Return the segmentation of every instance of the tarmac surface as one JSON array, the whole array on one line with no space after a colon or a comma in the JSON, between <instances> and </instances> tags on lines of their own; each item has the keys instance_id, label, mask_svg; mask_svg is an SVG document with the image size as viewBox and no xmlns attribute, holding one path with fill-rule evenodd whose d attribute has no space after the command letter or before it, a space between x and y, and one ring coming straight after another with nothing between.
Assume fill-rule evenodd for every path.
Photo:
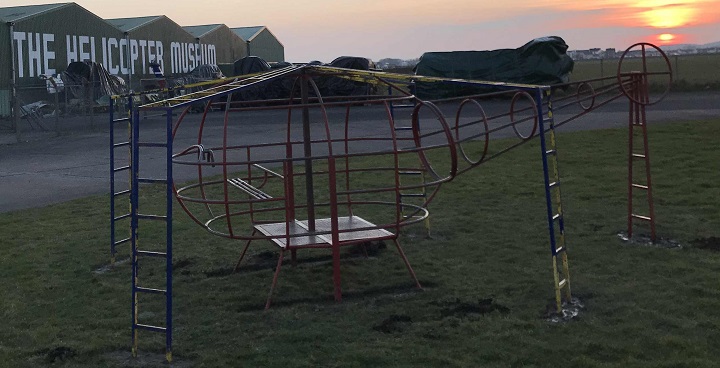
<instances>
[{"instance_id":1,"label":"tarmac surface","mask_svg":"<svg viewBox=\"0 0 720 368\"><path fill-rule=\"evenodd\" d=\"M61 119L57 122L60 133L25 128L18 140L17 134L7 129L7 122L0 122L0 213L29 208L41 207L91 195L109 193L110 169L109 128L108 116L99 114L92 117L80 117L72 119ZM682 93L671 94L659 104L647 107L647 120L650 128L656 124L676 122L701 121L720 118L720 92ZM625 128L628 123L628 101L623 98L598 109L558 129L558 133L565 131L616 128ZM285 134L287 113L275 111L253 111L242 115L243 123L242 139L248 142L265 142L268 136L274 134ZM387 119L377 119L385 112L380 108L360 112L357 118L363 122L357 125L366 133L375 131L381 135L387 135ZM163 141L165 136L165 117L148 117L143 120L141 136L150 140ZM209 124L205 130L204 137L220 142L222 135L223 112L213 112ZM164 170L165 161L164 154L151 155L141 161L141 168L147 172L159 172ZM197 142L197 129L180 133L175 141L175 147L188 147ZM482 106L490 116L494 110L507 111L508 101L495 101ZM342 126L344 111L330 113L329 119L331 124ZM180 181L192 178L195 171L176 170L175 179ZM454 120L454 109L441 106L449 122ZM117 139L127 138L127 128L123 125L116 134ZM514 132L510 130L492 137L512 136ZM122 154L118 154L118 164L128 160ZM563 111L556 114L556 121L564 119ZM54 129L55 120L51 118L46 123ZM120 180L119 185L127 185L127 181ZM650 149L663 149L657 146Z\"/></svg>"}]
</instances>

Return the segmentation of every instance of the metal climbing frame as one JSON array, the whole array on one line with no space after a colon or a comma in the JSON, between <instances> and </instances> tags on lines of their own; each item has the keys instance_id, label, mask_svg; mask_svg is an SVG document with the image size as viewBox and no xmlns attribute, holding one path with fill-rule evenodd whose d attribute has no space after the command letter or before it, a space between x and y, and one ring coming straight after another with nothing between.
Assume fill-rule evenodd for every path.
<instances>
[{"instance_id":1,"label":"metal climbing frame","mask_svg":"<svg viewBox=\"0 0 720 368\"><path fill-rule=\"evenodd\" d=\"M280 254L265 307L269 307L285 252L290 250L294 262L296 250L306 248L330 248L332 252L334 293L336 301L341 299L339 246L362 243L368 239L393 240L416 285L420 285L397 240L400 227L427 220L427 206L443 183L536 138L540 140L549 240L552 259L556 310L561 314L563 304L572 300L558 158L555 129L624 96L641 102L631 106L631 140L633 124L643 127L646 170L649 184L631 184L630 189L650 189L644 107L648 102L641 86L647 86L645 69L639 79L619 72L614 84L603 78L553 87L413 76L312 66L284 68L264 74L221 81L215 87L132 109L131 124L130 203L132 258L133 353L137 353L139 329L165 333L167 359L172 360L172 202L174 197L193 220L213 234L245 241L238 266L252 240L268 240L279 246ZM231 114L258 110L287 110L287 130L280 141L258 142L237 142L238 133ZM461 84L491 88L496 92L439 101L455 103L456 113L455 124L449 124L439 105L404 92L397 85L413 81ZM375 83L402 92L402 96L372 96L342 100L324 99L312 79L337 76L355 82ZM365 129L351 129L350 108L379 104L387 114L389 128L384 134L352 137L351 131L365 133ZM172 142L190 105L205 104L197 134L197 143L173 154ZM256 103L232 100L233 94L286 80L293 84L289 99ZM140 111L161 111L167 117L165 142L140 142ZM166 319L164 327L139 322L139 295L165 295ZM165 289L140 287L139 262L144 257L163 258L166 262ZM167 203L165 215L139 214L141 184L163 184ZM164 148L166 153L166 176L162 178L140 178L141 148ZM151 220L165 222L165 251L139 249L139 224ZM204 141L207 116L214 106L223 111L221 144L212 146ZM197 182L173 188L172 164L197 168ZM377 225L358 216L363 205L389 208L391 219ZM383 182L374 188L354 188L352 177L368 172L380 181L383 173L392 173L389 184ZM327 111L331 106L345 109L344 134L332 134ZM412 102L411 125L406 128L395 121L392 104ZM501 140L509 146L488 151L490 136L504 129L513 130L519 141ZM511 109L487 114L480 101L498 105L496 98L510 102ZM422 191L422 204L412 205L402 199L406 189ZM312 135L309 128L311 110L320 114L320 134ZM423 172L423 179L416 184L400 179L404 172ZM372 157L376 167L352 166L356 157ZM291 112L300 110L302 139L291 136L298 117ZM413 156L420 165L406 168L399 158L405 155ZM384 148L373 151L354 151L352 147L369 147L382 142ZM553 98L553 88L565 89L564 96ZM315 218L316 210L330 214L329 218ZM174 123L173 110L186 108ZM521 125L531 125L530 133L521 133ZM266 150L281 152L280 157L268 156ZM414 208L415 214L404 215L404 207ZM432 164L444 161L445 165L441 171ZM116 169L112 157L112 175L123 170ZM389 158L391 164L383 166L381 158ZM567 111L562 120L557 117L558 111ZM391 199L386 201L376 198L387 194ZM124 145L111 142L111 150ZM318 187L324 180L329 187ZM518 108L524 100L529 106ZM433 149L440 154L425 154ZM112 181L113 198L117 195ZM470 154L479 147L480 154ZM314 193L326 196L319 200ZM300 97L293 96L298 88Z\"/></svg>"}]
</instances>

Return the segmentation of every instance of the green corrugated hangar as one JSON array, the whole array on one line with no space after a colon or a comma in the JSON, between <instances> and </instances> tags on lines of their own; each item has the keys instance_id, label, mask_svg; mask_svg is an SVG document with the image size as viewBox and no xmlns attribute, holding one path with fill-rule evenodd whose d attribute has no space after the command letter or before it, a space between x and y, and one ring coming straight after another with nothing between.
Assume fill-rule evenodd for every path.
<instances>
[{"instance_id":1,"label":"green corrugated hangar","mask_svg":"<svg viewBox=\"0 0 720 368\"><path fill-rule=\"evenodd\" d=\"M269 62L278 62L285 61L284 54L284 46L266 26L254 26L252 27L240 27L232 28L232 31L247 42L248 55L253 56L257 56Z\"/></svg>"},{"instance_id":2,"label":"green corrugated hangar","mask_svg":"<svg viewBox=\"0 0 720 368\"><path fill-rule=\"evenodd\" d=\"M233 29L221 24L182 27L165 16L154 16L105 20L74 3L53 4L11 7L0 8L0 89L0 117L10 116L12 112L13 89L19 95L36 97L39 93L46 93L46 82L39 77L62 73L72 61L92 61L102 65L110 74L120 76L133 88L137 89L140 85L140 79L154 76L148 64L157 61L166 76L178 76L192 71L196 66L204 64L230 64L247 55L261 56L269 61L284 61L284 47L266 27L249 27ZM23 104L34 101L17 101ZM236 30L243 30L244 37Z\"/></svg>"},{"instance_id":3,"label":"green corrugated hangar","mask_svg":"<svg viewBox=\"0 0 720 368\"><path fill-rule=\"evenodd\" d=\"M91 60L103 63L106 67L122 65L121 51L122 32L99 17L74 3L57 4L0 8L0 66L0 116L9 116L11 112L12 84L21 89L40 88L40 93L46 84L39 76L61 73L71 61Z\"/></svg>"},{"instance_id":4,"label":"green corrugated hangar","mask_svg":"<svg viewBox=\"0 0 720 368\"><path fill-rule=\"evenodd\" d=\"M225 44L226 46L216 50L218 60L229 60L236 61L248 55L247 45L245 41L234 33L229 27L223 24L214 24L210 25L186 26L182 28L192 34L200 45L218 45Z\"/></svg>"}]
</instances>

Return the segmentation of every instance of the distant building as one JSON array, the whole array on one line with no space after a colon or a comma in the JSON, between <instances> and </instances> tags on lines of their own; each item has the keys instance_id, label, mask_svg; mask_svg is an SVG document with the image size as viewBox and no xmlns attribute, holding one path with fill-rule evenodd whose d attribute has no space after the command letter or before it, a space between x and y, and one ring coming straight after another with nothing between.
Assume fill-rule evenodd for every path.
<instances>
[{"instance_id":1,"label":"distant building","mask_svg":"<svg viewBox=\"0 0 720 368\"><path fill-rule=\"evenodd\" d=\"M217 59L225 62L229 60L233 62L238 60L248 55L247 47L247 43L227 26L223 24L212 24L210 25L184 26L183 29L193 35L196 39L199 45L224 45L227 47L216 48Z\"/></svg>"},{"instance_id":2,"label":"distant building","mask_svg":"<svg viewBox=\"0 0 720 368\"><path fill-rule=\"evenodd\" d=\"M0 65L4 65L0 70L0 116L10 116L15 87L24 89L26 100L33 101L39 99L47 94L43 88L45 83L40 76L62 73L70 62L94 61L103 64L107 70L114 69L116 74L129 74L127 59L127 41L121 31L93 13L74 3L64 3L0 8Z\"/></svg>"},{"instance_id":3,"label":"distant building","mask_svg":"<svg viewBox=\"0 0 720 368\"><path fill-rule=\"evenodd\" d=\"M618 58L623 54L614 48L607 48L604 51L598 48L593 48L588 50L570 50L566 53L571 56L575 60L585 60L614 59ZM709 54L720 53L720 46L703 47L694 45L674 45L676 46L660 47L667 56L675 56L703 54ZM634 49L626 54L626 58L637 58L642 57L643 50L638 49ZM645 49L645 56L658 57L661 55L655 48L649 47Z\"/></svg>"},{"instance_id":4,"label":"distant building","mask_svg":"<svg viewBox=\"0 0 720 368\"><path fill-rule=\"evenodd\" d=\"M256 26L252 27L240 27L230 29L247 43L247 51L249 56L257 56L269 62L278 62L285 61L284 46L266 26Z\"/></svg>"},{"instance_id":5,"label":"distant building","mask_svg":"<svg viewBox=\"0 0 720 368\"><path fill-rule=\"evenodd\" d=\"M68 3L7 7L0 7L0 66L0 117L10 116L12 112L12 102L20 90L25 100L34 101L48 98L45 88L46 82L40 77L58 74L66 70L69 63L89 61L101 64L109 73L120 77L126 81L132 89L138 89L141 78L154 77L149 63L158 63L166 76L186 74L200 64L230 64L248 54L248 47L252 47L251 54L261 56L269 61L284 61L284 46L266 27L244 27L233 30L222 24L182 27L164 15L131 18L103 19L75 3Z\"/></svg>"}]
</instances>

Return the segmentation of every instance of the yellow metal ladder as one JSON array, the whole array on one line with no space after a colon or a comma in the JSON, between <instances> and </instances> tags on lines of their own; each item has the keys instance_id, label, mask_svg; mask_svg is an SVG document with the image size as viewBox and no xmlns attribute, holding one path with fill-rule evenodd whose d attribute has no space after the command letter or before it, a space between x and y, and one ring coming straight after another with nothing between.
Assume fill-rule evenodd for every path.
<instances>
[{"instance_id":1,"label":"yellow metal ladder","mask_svg":"<svg viewBox=\"0 0 720 368\"><path fill-rule=\"evenodd\" d=\"M540 121L540 133L545 184L549 234L551 248L555 295L557 312L561 314L563 307L563 302L572 302L569 271L562 205L558 161L558 154L556 146L555 130L550 90L539 91L542 95L537 98L541 102L538 106L538 113ZM547 114L542 114L543 106L547 106ZM546 133L550 141L546 143Z\"/></svg>"}]
</instances>

